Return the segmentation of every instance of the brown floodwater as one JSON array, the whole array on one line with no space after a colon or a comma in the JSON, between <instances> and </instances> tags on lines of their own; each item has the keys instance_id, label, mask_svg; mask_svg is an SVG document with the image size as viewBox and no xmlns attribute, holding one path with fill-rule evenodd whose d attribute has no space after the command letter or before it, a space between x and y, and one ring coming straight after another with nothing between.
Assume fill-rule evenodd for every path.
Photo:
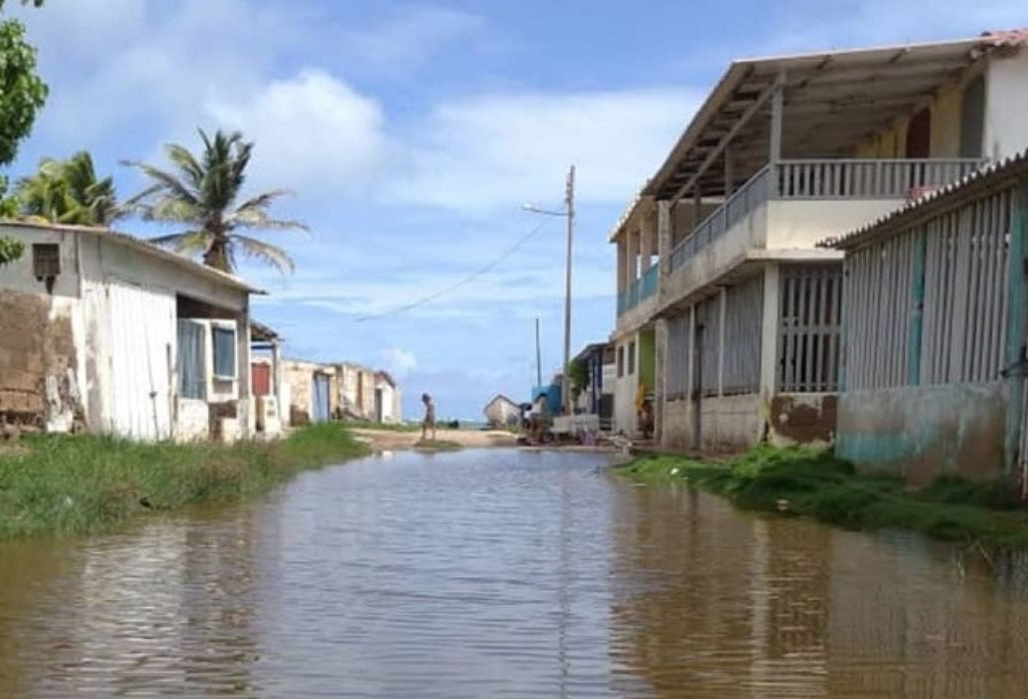
<instances>
[{"instance_id":1,"label":"brown floodwater","mask_svg":"<svg viewBox=\"0 0 1028 699\"><path fill-rule=\"evenodd\" d=\"M604 456L508 451L381 456L306 474L262 500L153 519L115 534L72 541L0 544L0 697L128 696L383 697L1025 697L1028 689L1028 564L1024 558L993 559L898 532L867 536L809 522L741 513L716 497L680 490L638 487L603 473Z\"/></svg>"}]
</instances>

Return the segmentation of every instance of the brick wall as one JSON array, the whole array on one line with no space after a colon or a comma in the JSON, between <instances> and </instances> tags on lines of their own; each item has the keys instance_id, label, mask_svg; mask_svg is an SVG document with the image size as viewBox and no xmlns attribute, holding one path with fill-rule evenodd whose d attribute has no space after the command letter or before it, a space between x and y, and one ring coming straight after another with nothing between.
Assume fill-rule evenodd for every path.
<instances>
[{"instance_id":1,"label":"brick wall","mask_svg":"<svg viewBox=\"0 0 1028 699\"><path fill-rule=\"evenodd\" d=\"M0 289L0 427L5 433L24 430L41 431L48 428L54 431L70 431L81 427L85 417L78 391L76 353L70 313L52 313L52 298L45 295L27 294Z\"/></svg>"}]
</instances>

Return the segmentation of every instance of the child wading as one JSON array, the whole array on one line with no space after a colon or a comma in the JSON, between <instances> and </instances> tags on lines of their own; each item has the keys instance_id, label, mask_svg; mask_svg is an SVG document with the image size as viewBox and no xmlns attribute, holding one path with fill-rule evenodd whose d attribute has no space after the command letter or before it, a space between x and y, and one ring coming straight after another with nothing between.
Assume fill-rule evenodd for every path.
<instances>
[{"instance_id":1,"label":"child wading","mask_svg":"<svg viewBox=\"0 0 1028 699\"><path fill-rule=\"evenodd\" d=\"M427 393L422 394L422 401L425 406L425 413L422 428L422 440L427 439L427 433L430 428L433 442L436 438L435 406L431 396Z\"/></svg>"}]
</instances>

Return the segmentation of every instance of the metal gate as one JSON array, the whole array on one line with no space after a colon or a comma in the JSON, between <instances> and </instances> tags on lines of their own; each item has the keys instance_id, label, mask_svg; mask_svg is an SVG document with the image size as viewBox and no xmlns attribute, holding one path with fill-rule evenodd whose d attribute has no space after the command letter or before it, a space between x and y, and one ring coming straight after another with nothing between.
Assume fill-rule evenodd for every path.
<instances>
[{"instance_id":1,"label":"metal gate","mask_svg":"<svg viewBox=\"0 0 1028 699\"><path fill-rule=\"evenodd\" d=\"M314 374L313 379L313 394L312 417L312 422L323 422L329 420L330 416L330 401L329 390L330 380L328 375L322 374Z\"/></svg>"}]
</instances>

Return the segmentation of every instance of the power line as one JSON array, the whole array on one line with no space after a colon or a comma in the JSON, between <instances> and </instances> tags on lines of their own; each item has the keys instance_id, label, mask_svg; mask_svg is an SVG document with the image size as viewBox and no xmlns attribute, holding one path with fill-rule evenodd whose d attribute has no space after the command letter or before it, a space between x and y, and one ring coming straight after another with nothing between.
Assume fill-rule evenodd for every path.
<instances>
[{"instance_id":1,"label":"power line","mask_svg":"<svg viewBox=\"0 0 1028 699\"><path fill-rule=\"evenodd\" d=\"M410 303L376 314L365 315L357 318L355 322L363 322L382 318L407 311L435 300L468 284L492 270L509 257L543 229L548 222L549 218L544 218L530 232L492 261L450 286Z\"/></svg>"}]
</instances>

